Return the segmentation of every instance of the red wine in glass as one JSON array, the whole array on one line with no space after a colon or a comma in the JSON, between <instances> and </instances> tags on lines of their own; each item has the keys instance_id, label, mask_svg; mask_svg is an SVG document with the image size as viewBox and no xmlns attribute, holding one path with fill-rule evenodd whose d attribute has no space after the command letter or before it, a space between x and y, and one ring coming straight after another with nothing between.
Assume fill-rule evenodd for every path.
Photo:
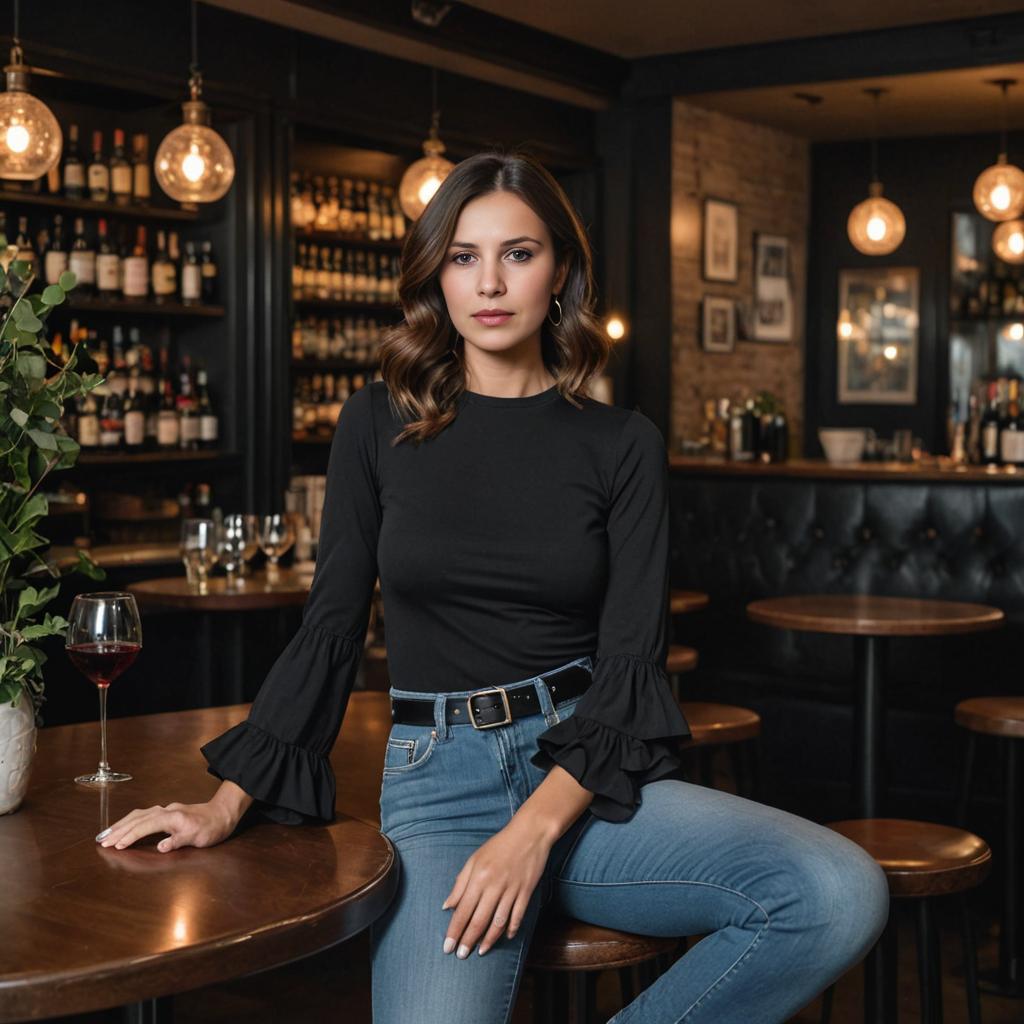
<instances>
[{"instance_id":1,"label":"red wine in glass","mask_svg":"<svg viewBox=\"0 0 1024 1024\"><path fill-rule=\"evenodd\" d=\"M78 670L99 687L107 687L134 662L141 648L141 644L129 642L98 642L90 643L67 645L66 650L71 661Z\"/></svg>"},{"instance_id":2,"label":"red wine in glass","mask_svg":"<svg viewBox=\"0 0 1024 1024\"><path fill-rule=\"evenodd\" d=\"M70 660L97 688L100 702L101 756L98 771L77 777L75 781L81 783L101 783L127 781L132 778L130 774L112 771L107 761L106 704L109 686L134 662L142 647L141 622L134 595L122 592L99 592L76 595L71 606L65 647Z\"/></svg>"}]
</instances>

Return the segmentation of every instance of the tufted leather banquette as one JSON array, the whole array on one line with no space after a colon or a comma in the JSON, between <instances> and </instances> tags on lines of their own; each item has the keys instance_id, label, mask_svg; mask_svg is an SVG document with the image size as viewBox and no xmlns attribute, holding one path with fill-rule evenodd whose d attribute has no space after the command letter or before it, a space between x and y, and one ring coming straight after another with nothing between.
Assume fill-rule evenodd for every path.
<instances>
[{"instance_id":1,"label":"tufted leather banquette","mask_svg":"<svg viewBox=\"0 0 1024 1024\"><path fill-rule=\"evenodd\" d=\"M1007 614L1007 628L976 636L893 640L890 644L888 698L890 786L894 807L930 798L941 812L956 780L958 744L951 713L957 700L980 694L1024 692L1024 483L897 482L710 473L674 469L670 477L672 586L704 590L712 596L709 609L677 622L675 638L700 649L700 668L684 680L686 698L723 700L749 705L762 714L766 800L817 816L833 814L849 789L850 765L852 641L847 637L790 632L753 624L745 618L745 605L756 598L809 593L867 593L970 601L997 606Z\"/></svg>"}]
</instances>

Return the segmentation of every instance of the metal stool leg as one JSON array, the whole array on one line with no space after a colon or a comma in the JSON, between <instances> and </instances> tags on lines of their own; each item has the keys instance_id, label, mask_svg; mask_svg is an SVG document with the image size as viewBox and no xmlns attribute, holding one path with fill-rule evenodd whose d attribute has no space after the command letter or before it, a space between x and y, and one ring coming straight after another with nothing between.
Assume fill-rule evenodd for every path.
<instances>
[{"instance_id":1,"label":"metal stool leg","mask_svg":"<svg viewBox=\"0 0 1024 1024\"><path fill-rule=\"evenodd\" d=\"M632 1002L636 995L636 987L634 983L634 975L631 967L623 967L618 969L618 973L620 988L620 997L623 1006L627 1005Z\"/></svg>"},{"instance_id":2,"label":"metal stool leg","mask_svg":"<svg viewBox=\"0 0 1024 1024\"><path fill-rule=\"evenodd\" d=\"M895 906L890 904L888 920L882 935L864 960L864 1024L895 1024L897 1017L897 987L898 919Z\"/></svg>"},{"instance_id":3,"label":"metal stool leg","mask_svg":"<svg viewBox=\"0 0 1024 1024\"><path fill-rule=\"evenodd\" d=\"M829 1024L831 1017L834 995L836 983L832 983L825 991L822 996L822 1007L821 1011L820 1024Z\"/></svg>"},{"instance_id":4,"label":"metal stool leg","mask_svg":"<svg viewBox=\"0 0 1024 1024\"><path fill-rule=\"evenodd\" d=\"M744 768L742 761L742 754L740 748L741 744L729 744L729 756L733 773L735 786L736 794L743 796L746 792L746 782Z\"/></svg>"},{"instance_id":5,"label":"metal stool leg","mask_svg":"<svg viewBox=\"0 0 1024 1024\"><path fill-rule=\"evenodd\" d=\"M955 814L955 824L961 828L965 828L968 814L971 785L976 752L977 737L974 732L968 731L964 752L960 785Z\"/></svg>"},{"instance_id":6,"label":"metal stool leg","mask_svg":"<svg viewBox=\"0 0 1024 1024\"><path fill-rule=\"evenodd\" d=\"M978 982L977 953L968 895L966 892L959 894L958 899L961 922L964 974L969 1024L981 1024L981 1015Z\"/></svg>"},{"instance_id":7,"label":"metal stool leg","mask_svg":"<svg viewBox=\"0 0 1024 1024\"><path fill-rule=\"evenodd\" d=\"M696 751L699 769L700 784L708 788L713 788L713 750L706 747L698 747Z\"/></svg>"},{"instance_id":8,"label":"metal stool leg","mask_svg":"<svg viewBox=\"0 0 1024 1024\"><path fill-rule=\"evenodd\" d=\"M571 992L572 1015L569 1019L577 1024L592 1024L591 1017L591 1003L589 996L588 972L582 971L568 972L568 980Z\"/></svg>"},{"instance_id":9,"label":"metal stool leg","mask_svg":"<svg viewBox=\"0 0 1024 1024\"><path fill-rule=\"evenodd\" d=\"M917 901L917 946L922 1024L942 1024L942 1001L940 952L931 898L922 898Z\"/></svg>"}]
</instances>

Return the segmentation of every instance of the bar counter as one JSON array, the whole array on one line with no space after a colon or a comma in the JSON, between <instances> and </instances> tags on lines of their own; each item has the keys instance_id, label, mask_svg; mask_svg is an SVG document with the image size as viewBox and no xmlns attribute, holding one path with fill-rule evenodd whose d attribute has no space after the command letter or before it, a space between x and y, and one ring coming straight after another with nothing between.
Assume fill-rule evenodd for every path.
<instances>
[{"instance_id":1,"label":"bar counter","mask_svg":"<svg viewBox=\"0 0 1024 1024\"><path fill-rule=\"evenodd\" d=\"M779 463L765 463L757 461L739 462L716 457L669 454L670 469L678 472L738 476L753 476L832 479L857 481L922 482L951 483L966 482L990 484L1024 484L1024 471L1012 466L1003 467L957 464L943 457L912 463L890 461L876 462L831 463L824 459L792 459Z\"/></svg>"}]
</instances>

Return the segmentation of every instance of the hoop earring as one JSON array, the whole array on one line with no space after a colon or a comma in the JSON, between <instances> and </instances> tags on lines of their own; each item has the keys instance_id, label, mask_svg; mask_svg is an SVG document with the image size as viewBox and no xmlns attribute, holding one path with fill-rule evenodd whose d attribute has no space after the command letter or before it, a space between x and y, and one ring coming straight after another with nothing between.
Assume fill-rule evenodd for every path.
<instances>
[{"instance_id":1,"label":"hoop earring","mask_svg":"<svg viewBox=\"0 0 1024 1024\"><path fill-rule=\"evenodd\" d=\"M557 308L559 316L557 321L552 319L549 310L548 319L552 326L557 326L561 324L563 315L562 308L557 297L554 297L554 303Z\"/></svg>"},{"instance_id":2,"label":"hoop earring","mask_svg":"<svg viewBox=\"0 0 1024 1024\"><path fill-rule=\"evenodd\" d=\"M456 339L452 344L449 349L450 353L456 356L458 355L458 350L457 348L459 340L462 340L460 335L456 333Z\"/></svg>"}]
</instances>

